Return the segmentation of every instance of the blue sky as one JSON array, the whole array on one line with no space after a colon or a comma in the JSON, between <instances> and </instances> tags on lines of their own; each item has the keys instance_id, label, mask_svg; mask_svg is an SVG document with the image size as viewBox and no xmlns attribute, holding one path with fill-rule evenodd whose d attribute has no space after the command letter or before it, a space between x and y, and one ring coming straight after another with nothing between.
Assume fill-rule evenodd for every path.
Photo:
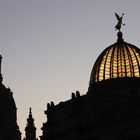
<instances>
[{"instance_id":1,"label":"blue sky","mask_svg":"<svg viewBox=\"0 0 140 140\"><path fill-rule=\"evenodd\" d=\"M48 102L54 101L55 104L67 100L71 98L71 92L78 90L83 94L86 94L90 77L91 70L98 55L108 46L114 43L117 38L114 26L116 25L117 21L114 14L116 12L121 15L124 11L124 23L126 24L122 29L125 42L129 42L139 47L140 45L140 28L139 30L140 20L139 16L140 10L139 6L140 2L139 0L94 0L0 0L0 52L3 57L2 68L2 72L4 79L3 83L13 91L18 111L18 123L24 137L24 128L26 125L26 121L30 105L33 109L33 113L37 129L37 135L41 135L41 131L40 128L43 122L47 121L44 111Z\"/></svg>"}]
</instances>

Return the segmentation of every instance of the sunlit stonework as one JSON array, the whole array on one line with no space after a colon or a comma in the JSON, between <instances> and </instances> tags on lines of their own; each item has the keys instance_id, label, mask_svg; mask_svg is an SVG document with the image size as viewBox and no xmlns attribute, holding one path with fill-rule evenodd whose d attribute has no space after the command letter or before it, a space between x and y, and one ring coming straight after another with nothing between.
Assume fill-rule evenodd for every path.
<instances>
[{"instance_id":1,"label":"sunlit stonework","mask_svg":"<svg viewBox=\"0 0 140 140\"><path fill-rule=\"evenodd\" d=\"M135 46L131 44L124 42L122 38L122 33L120 32L118 32L118 41L114 44L105 49L97 59L93 68L91 75L90 81L90 85L100 81L109 79L127 77L140 77L140 49Z\"/></svg>"}]
</instances>

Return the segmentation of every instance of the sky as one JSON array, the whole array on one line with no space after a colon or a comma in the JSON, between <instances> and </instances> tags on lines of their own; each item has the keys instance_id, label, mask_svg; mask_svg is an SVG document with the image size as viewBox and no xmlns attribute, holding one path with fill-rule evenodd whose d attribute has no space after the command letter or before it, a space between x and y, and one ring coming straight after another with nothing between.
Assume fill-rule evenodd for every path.
<instances>
[{"instance_id":1,"label":"sky","mask_svg":"<svg viewBox=\"0 0 140 140\"><path fill-rule=\"evenodd\" d=\"M123 37L125 41L140 47L140 20L139 16L140 10L139 6L140 2L139 0L0 0L0 54L3 56L2 65L3 83L13 91L13 95L17 106L17 119L23 138L24 136L24 130L29 112L29 107L32 107L32 110L35 121L35 125L37 128L37 136L40 136L42 133L40 129L42 127L42 123L47 121L47 118L44 112L47 108L47 103L54 101L55 105L61 101L65 101L71 99L71 93L77 90L83 95L87 93L90 78L90 74L95 61L101 52L110 45L116 42L117 38L115 28L117 21L114 13L116 12L120 15L124 13L124 19L123 21L126 25L122 27Z\"/></svg>"}]
</instances>

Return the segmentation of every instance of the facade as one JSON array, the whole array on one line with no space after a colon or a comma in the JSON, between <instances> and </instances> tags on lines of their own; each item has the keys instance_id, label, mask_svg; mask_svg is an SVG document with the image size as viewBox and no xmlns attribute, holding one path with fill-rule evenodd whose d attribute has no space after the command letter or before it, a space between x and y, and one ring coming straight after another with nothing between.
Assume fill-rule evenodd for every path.
<instances>
[{"instance_id":1,"label":"facade","mask_svg":"<svg viewBox=\"0 0 140 140\"><path fill-rule=\"evenodd\" d=\"M55 106L52 101L51 104L47 104L47 110L44 112L47 116L47 122L43 123L41 140L78 140L76 139L85 140L134 140L140 138L140 50L135 46L131 44L124 41L122 36L122 32L119 31L117 35L118 37L117 42L111 45L104 50L97 59L93 67L91 74L88 91L84 96L80 96L80 92L72 93L72 97L69 101L61 102Z\"/></svg>"},{"instance_id":2,"label":"facade","mask_svg":"<svg viewBox=\"0 0 140 140\"><path fill-rule=\"evenodd\" d=\"M7 88L3 85L2 81L3 77L2 79L1 68L1 64L2 58L0 55L0 140L21 140L21 132L20 134L19 128L17 124L17 117L16 110L17 110L13 96L13 95L12 91L8 88Z\"/></svg>"}]
</instances>

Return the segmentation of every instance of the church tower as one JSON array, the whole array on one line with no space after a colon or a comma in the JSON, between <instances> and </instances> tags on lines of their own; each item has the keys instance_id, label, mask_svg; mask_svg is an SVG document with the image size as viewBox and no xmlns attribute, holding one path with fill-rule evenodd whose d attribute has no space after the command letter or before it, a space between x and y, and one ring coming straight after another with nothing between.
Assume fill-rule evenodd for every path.
<instances>
[{"instance_id":1,"label":"church tower","mask_svg":"<svg viewBox=\"0 0 140 140\"><path fill-rule=\"evenodd\" d=\"M21 134L19 128L17 124L17 110L16 105L14 100L12 91L9 89L11 88L7 88L3 85L2 80L3 78L1 72L1 67L2 57L0 54L0 140L21 140Z\"/></svg>"},{"instance_id":2,"label":"church tower","mask_svg":"<svg viewBox=\"0 0 140 140\"><path fill-rule=\"evenodd\" d=\"M32 116L32 111L30 107L29 112L29 116L27 120L27 125L25 129L25 136L24 140L37 140L36 135L36 128L34 124L34 118Z\"/></svg>"}]
</instances>

